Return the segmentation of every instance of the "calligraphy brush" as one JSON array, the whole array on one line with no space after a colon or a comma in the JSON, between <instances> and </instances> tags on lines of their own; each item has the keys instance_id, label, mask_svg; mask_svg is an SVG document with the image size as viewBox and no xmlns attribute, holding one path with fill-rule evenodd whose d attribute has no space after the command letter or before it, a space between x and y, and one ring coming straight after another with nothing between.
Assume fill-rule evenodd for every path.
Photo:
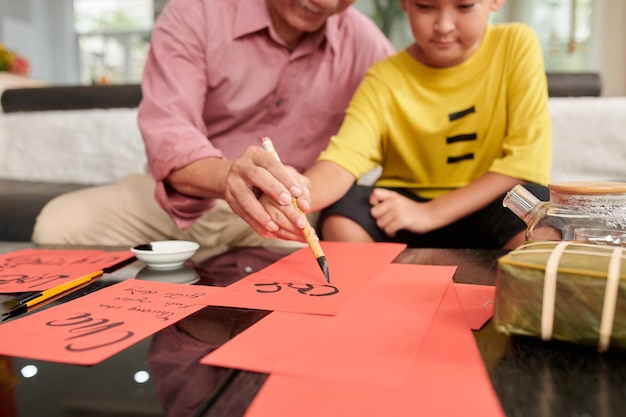
<instances>
[{"instance_id":1,"label":"calligraphy brush","mask_svg":"<svg viewBox=\"0 0 626 417\"><path fill-rule=\"evenodd\" d=\"M315 231L302 211L298 206L296 198L292 196L292 203L303 216L305 220L305 226L303 230L304 236L318 263L324 275L327 282L330 283L329 270L326 257L321 247ZM267 137L263 137L262 140L263 148L268 152L272 153L276 159L280 162L280 159L275 149L271 140Z\"/></svg>"}]
</instances>

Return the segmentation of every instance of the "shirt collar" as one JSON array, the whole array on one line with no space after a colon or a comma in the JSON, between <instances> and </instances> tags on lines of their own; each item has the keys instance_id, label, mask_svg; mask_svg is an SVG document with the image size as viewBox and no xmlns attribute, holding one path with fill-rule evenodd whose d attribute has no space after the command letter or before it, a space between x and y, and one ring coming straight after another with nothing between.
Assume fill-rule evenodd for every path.
<instances>
[{"instance_id":1,"label":"shirt collar","mask_svg":"<svg viewBox=\"0 0 626 417\"><path fill-rule=\"evenodd\" d=\"M328 18L325 27L325 32L327 41L332 50L336 52L338 50L339 40L340 42L339 27L338 29L340 17L337 13ZM345 10L342 14L347 12Z\"/></svg>"},{"instance_id":2,"label":"shirt collar","mask_svg":"<svg viewBox=\"0 0 626 417\"><path fill-rule=\"evenodd\" d=\"M233 30L233 38L238 38L258 32L271 26L271 19L268 12L265 0L240 0L237 5ZM319 31L306 36L311 36L315 44L320 45L325 38L333 51L336 51L339 41L339 31L338 27L339 23L339 16L336 14L329 17L326 23Z\"/></svg>"},{"instance_id":3,"label":"shirt collar","mask_svg":"<svg viewBox=\"0 0 626 417\"><path fill-rule=\"evenodd\" d=\"M271 20L267 8L265 0L242 0L237 2L233 32L233 38L236 39L259 31L269 27L271 24Z\"/></svg>"}]
</instances>

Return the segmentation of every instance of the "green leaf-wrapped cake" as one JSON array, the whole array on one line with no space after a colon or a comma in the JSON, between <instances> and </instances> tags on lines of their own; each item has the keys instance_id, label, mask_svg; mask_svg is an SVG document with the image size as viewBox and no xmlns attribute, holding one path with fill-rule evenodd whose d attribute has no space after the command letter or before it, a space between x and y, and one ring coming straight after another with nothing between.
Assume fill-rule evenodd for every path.
<instances>
[{"instance_id":1,"label":"green leaf-wrapped cake","mask_svg":"<svg viewBox=\"0 0 626 417\"><path fill-rule=\"evenodd\" d=\"M541 241L528 243L498 259L497 284L494 312L494 323L497 330L506 334L522 335L540 337L545 340L557 340L595 347L600 351L626 348L626 271L625 252L623 247L566 242Z\"/></svg>"}]
</instances>

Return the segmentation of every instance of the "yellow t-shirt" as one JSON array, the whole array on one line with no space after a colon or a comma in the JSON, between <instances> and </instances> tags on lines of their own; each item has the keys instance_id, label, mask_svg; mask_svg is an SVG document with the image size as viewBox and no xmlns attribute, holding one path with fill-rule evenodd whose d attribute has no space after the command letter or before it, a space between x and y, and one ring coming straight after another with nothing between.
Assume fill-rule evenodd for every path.
<instances>
[{"instance_id":1,"label":"yellow t-shirt","mask_svg":"<svg viewBox=\"0 0 626 417\"><path fill-rule=\"evenodd\" d=\"M465 62L451 68L433 68L421 64L404 51L372 66L352 99L341 128L318 159L333 161L348 170L357 178L382 164L383 169L376 186L406 188L425 198L433 198L465 185L489 171L541 184L548 184L552 157L551 128L547 92L547 84L540 44L533 30L519 22L488 26L478 50Z\"/></svg>"}]
</instances>

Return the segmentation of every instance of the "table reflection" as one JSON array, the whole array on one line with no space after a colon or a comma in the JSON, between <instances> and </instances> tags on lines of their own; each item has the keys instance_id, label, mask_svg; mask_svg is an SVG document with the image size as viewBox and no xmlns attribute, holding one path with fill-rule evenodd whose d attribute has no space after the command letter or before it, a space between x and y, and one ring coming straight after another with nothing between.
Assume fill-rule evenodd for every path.
<instances>
[{"instance_id":1,"label":"table reflection","mask_svg":"<svg viewBox=\"0 0 626 417\"><path fill-rule=\"evenodd\" d=\"M219 389L236 371L200 364L200 359L269 313L265 311L216 307L209 306L163 330L153 336L147 359L149 367L155 379L155 390L162 407L169 417L187 417L204 408ZM187 283L193 285L226 286L273 263L285 255L258 248L239 248L219 257L200 263L188 261L184 267L171 270L154 270L147 267L138 272L137 278L167 282Z\"/></svg>"},{"instance_id":2,"label":"table reflection","mask_svg":"<svg viewBox=\"0 0 626 417\"><path fill-rule=\"evenodd\" d=\"M593 349L585 348L562 342L544 342L533 337L510 337L502 355L490 371L492 382L507 415L515 416L522 409L525 417L572 416L587 416L606 417L623 415L624 397L623 393L626 371L626 361L623 353L615 352L600 354Z\"/></svg>"},{"instance_id":3,"label":"table reflection","mask_svg":"<svg viewBox=\"0 0 626 417\"><path fill-rule=\"evenodd\" d=\"M179 267L171 269L155 269L147 266L138 271L136 278L142 280L158 282L162 282L182 284L193 284L199 281L200 277L194 268L187 265L184 265Z\"/></svg>"}]
</instances>

